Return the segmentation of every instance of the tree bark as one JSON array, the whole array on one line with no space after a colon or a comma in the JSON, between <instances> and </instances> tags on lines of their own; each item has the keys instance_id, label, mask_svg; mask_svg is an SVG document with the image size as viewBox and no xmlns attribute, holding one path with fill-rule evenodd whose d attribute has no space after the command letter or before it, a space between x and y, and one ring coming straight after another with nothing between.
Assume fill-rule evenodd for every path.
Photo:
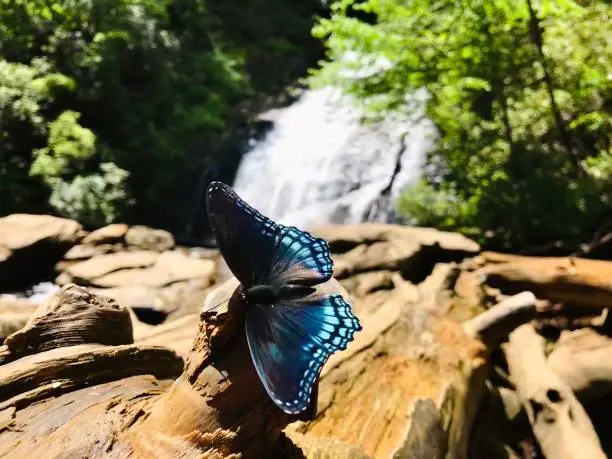
<instances>
[{"instance_id":1,"label":"tree bark","mask_svg":"<svg viewBox=\"0 0 612 459\"><path fill-rule=\"evenodd\" d=\"M549 70L548 62L543 49L543 39L540 21L534 8L531 0L526 0L530 17L530 30L531 36L538 53L544 74L544 79L551 107L552 116L554 121L562 143L567 151L568 157L574 169L574 173L579 177L582 173L582 169L579 159L574 150L571 136L566 127L557 103L554 93L554 85L552 76Z\"/></svg>"}]
</instances>

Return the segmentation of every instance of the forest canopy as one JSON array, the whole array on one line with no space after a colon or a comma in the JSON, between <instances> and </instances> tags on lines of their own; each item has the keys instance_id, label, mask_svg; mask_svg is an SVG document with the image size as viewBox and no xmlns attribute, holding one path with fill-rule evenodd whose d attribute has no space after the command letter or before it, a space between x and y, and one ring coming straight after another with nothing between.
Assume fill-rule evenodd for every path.
<instances>
[{"instance_id":1,"label":"forest canopy","mask_svg":"<svg viewBox=\"0 0 612 459\"><path fill-rule=\"evenodd\" d=\"M328 58L313 76L313 83L339 85L379 115L403 105L408 95L421 87L429 91L427 113L441 133L435 151L429 156L429 174L415 187L404 193L399 210L417 224L461 231L497 248L522 248L562 240L568 242L586 241L612 218L612 7L607 1L587 0L339 0L332 3L332 17L321 19L313 32L327 44ZM357 79L351 71L369 65L376 69ZM360 59L347 59L357 54ZM382 61L387 65L372 66Z\"/></svg>"},{"instance_id":2,"label":"forest canopy","mask_svg":"<svg viewBox=\"0 0 612 459\"><path fill-rule=\"evenodd\" d=\"M214 147L240 115L240 104L261 92L270 91L294 77L295 68L276 65L300 49L303 56L317 41L309 34L319 3L311 0L289 8L283 0L237 0L230 3L198 0L0 0L0 215L16 212L53 212L76 219L92 227L123 219L164 224L157 218L162 202L181 188L192 194L198 176L214 154Z\"/></svg>"}]
</instances>

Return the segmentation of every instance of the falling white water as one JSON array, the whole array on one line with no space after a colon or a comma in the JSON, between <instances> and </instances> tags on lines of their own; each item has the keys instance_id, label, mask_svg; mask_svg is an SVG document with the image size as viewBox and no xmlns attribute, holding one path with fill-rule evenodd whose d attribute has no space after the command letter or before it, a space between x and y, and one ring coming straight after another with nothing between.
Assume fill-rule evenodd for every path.
<instances>
[{"instance_id":1,"label":"falling white water","mask_svg":"<svg viewBox=\"0 0 612 459\"><path fill-rule=\"evenodd\" d=\"M22 292L14 293L0 293L0 301L2 298L13 299L26 299L32 303L36 304L40 304L44 302L56 292L61 287L51 282L41 282Z\"/></svg>"},{"instance_id":2,"label":"falling white water","mask_svg":"<svg viewBox=\"0 0 612 459\"><path fill-rule=\"evenodd\" d=\"M367 220L392 222L395 218L395 202L403 190L419 179L425 156L435 140L435 130L431 122L422 116L423 93L417 104L418 110L408 109L388 116L383 120L367 126L359 121L363 114L335 88L308 90L291 106L274 112L272 129L263 140L253 145L253 149L244 156L236 175L234 187L242 198L271 218L283 223L306 227L326 223L357 223ZM401 167L395 178L386 203L381 204L380 194L390 182L399 157Z\"/></svg>"}]
</instances>

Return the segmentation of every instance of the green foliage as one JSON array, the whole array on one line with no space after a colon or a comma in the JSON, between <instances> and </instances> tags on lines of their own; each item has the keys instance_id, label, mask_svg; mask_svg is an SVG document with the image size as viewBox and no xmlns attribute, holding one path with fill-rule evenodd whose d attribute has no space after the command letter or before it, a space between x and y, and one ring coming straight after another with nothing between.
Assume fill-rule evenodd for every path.
<instances>
[{"instance_id":1,"label":"green foliage","mask_svg":"<svg viewBox=\"0 0 612 459\"><path fill-rule=\"evenodd\" d=\"M48 125L49 136L46 146L34 151L35 159L30 169L30 176L40 176L47 181L67 173L78 164L91 157L95 152L95 137L92 131L79 125L80 114L72 111L63 111L59 117Z\"/></svg>"},{"instance_id":2,"label":"green foliage","mask_svg":"<svg viewBox=\"0 0 612 459\"><path fill-rule=\"evenodd\" d=\"M57 97L75 90L74 80L58 73L49 73L49 66L43 61L34 59L32 66L0 61L0 192L4 199L0 199L0 214L16 209L22 211L38 209L32 205L48 196L44 184L52 191L49 203L59 213L93 225L101 225L119 216L119 210L127 201L127 193L123 187L128 174L111 163L101 165L102 174L74 176L86 169L87 161L96 154L96 140L93 132L79 124L80 114L69 110L64 111L55 119L51 119L52 107Z\"/></svg>"},{"instance_id":3,"label":"green foliage","mask_svg":"<svg viewBox=\"0 0 612 459\"><path fill-rule=\"evenodd\" d=\"M56 178L49 179L53 189L49 202L63 215L77 220L91 226L99 226L114 222L121 216L120 211L121 207L128 203L129 199L125 184L129 174L112 163L101 163L99 172L83 176L78 175L69 182Z\"/></svg>"},{"instance_id":4,"label":"green foliage","mask_svg":"<svg viewBox=\"0 0 612 459\"><path fill-rule=\"evenodd\" d=\"M463 0L459 1L407 0L339 0L332 4L333 16L320 20L313 33L326 40L330 58L314 76L314 84L335 84L360 97L368 107L384 112L404 104L406 95L423 86L432 94L426 110L442 135L429 161L436 166L434 173L404 196L399 208L419 224L430 224L471 234L499 248L533 245L560 239L575 241L587 239L608 218L612 209L611 153L612 121L612 7L605 1L539 0ZM380 61L389 63L355 78L354 71Z\"/></svg>"},{"instance_id":5,"label":"green foliage","mask_svg":"<svg viewBox=\"0 0 612 459\"><path fill-rule=\"evenodd\" d=\"M31 65L18 64L0 60L0 197L0 214L8 213L14 209L25 211L36 209L36 204L45 199L45 189L42 182L30 179L28 175L32 159L32 152L46 143L47 134L50 122L48 110L58 95L73 90L74 85L72 80L60 74L48 72L48 68L43 61L34 60Z\"/></svg>"},{"instance_id":6,"label":"green foliage","mask_svg":"<svg viewBox=\"0 0 612 459\"><path fill-rule=\"evenodd\" d=\"M302 57L317 47L310 30L315 12L322 7L319 1L253 0L219 1L189 0L0 0L0 181L0 199L0 215L17 211L48 211L48 201L56 211L92 222L103 222L111 218L125 218L142 223L171 226L164 211L176 212L176 203L190 198L202 169L212 161L230 128L245 119L245 100L266 91L275 91L305 70ZM102 163L115 165L115 172L105 172ZM107 197L106 185L118 191ZM100 180L110 180L103 187Z\"/></svg>"},{"instance_id":7,"label":"green foliage","mask_svg":"<svg viewBox=\"0 0 612 459\"><path fill-rule=\"evenodd\" d=\"M35 182L23 173L28 170L33 178L45 183L53 193L51 203L55 209L77 217L80 208L92 218L96 214L104 221L121 213L123 186L120 193L105 202L100 180L117 176L116 171L128 171L130 176L119 174L127 181L141 213L154 206L159 199L167 194L188 164L187 154L202 137L221 131L235 106L248 92L239 52L226 47L213 25L204 3L196 0L159 1L155 0L57 0L53 2L0 0L0 54L6 68L0 67L0 97L9 101L1 103L2 155L10 163L17 162L18 166L2 172L21 184L20 197ZM1 201L0 213L24 209L23 204ZM49 85L62 86L66 91L56 97L50 91ZM102 163L114 163L116 172L100 172ZM205 154L193 160L201 165L206 159ZM76 197L77 190L83 190L84 196ZM45 69L37 73L37 62Z\"/></svg>"}]
</instances>

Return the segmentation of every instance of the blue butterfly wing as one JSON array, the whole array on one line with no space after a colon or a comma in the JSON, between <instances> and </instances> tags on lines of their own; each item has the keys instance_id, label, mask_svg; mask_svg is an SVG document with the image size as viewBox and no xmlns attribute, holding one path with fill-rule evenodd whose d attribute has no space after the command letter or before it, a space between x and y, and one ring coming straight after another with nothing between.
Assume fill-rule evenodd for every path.
<instances>
[{"instance_id":1,"label":"blue butterfly wing","mask_svg":"<svg viewBox=\"0 0 612 459\"><path fill-rule=\"evenodd\" d=\"M207 194L207 204L208 212L220 250L231 271L242 284L247 287L257 284L279 284L291 282L314 285L327 281L332 276L333 264L329 254L329 249L326 241L294 227L288 227L275 223L245 202L228 186L219 182L212 182L209 186Z\"/></svg>"},{"instance_id":2,"label":"blue butterfly wing","mask_svg":"<svg viewBox=\"0 0 612 459\"><path fill-rule=\"evenodd\" d=\"M247 204L228 186L219 182L213 182L208 186L207 197L207 208L209 219L212 225L216 239L222 255L231 271L243 285L249 286L259 283L269 275L270 267L275 250L276 238L280 230L278 225Z\"/></svg>"},{"instance_id":3,"label":"blue butterfly wing","mask_svg":"<svg viewBox=\"0 0 612 459\"><path fill-rule=\"evenodd\" d=\"M248 344L258 374L267 392L277 405L287 413L299 413L308 407L312 394L313 386L324 364L333 353L346 347L361 326L351 311L349 304L339 294L324 296L314 294L301 300L281 300L273 306L249 304L245 311L245 325ZM295 227L288 227L275 223L243 201L229 186L214 181L208 188L207 199L208 212L220 250L230 269L243 286L295 283L312 286L324 283L332 277L333 266L327 242Z\"/></svg>"},{"instance_id":4,"label":"blue butterfly wing","mask_svg":"<svg viewBox=\"0 0 612 459\"><path fill-rule=\"evenodd\" d=\"M349 305L341 295L335 294L326 297L279 303L273 306L265 305L253 305L247 309L245 325L248 345L258 374L267 392L277 406L287 413L294 414L304 411L309 405L314 385L325 362L336 351L345 349L357 331L362 330L359 321L353 314Z\"/></svg>"},{"instance_id":5,"label":"blue butterfly wing","mask_svg":"<svg viewBox=\"0 0 612 459\"><path fill-rule=\"evenodd\" d=\"M310 234L297 228L279 225L280 229L276 239L275 251L273 256L269 278L269 282L286 283L298 283L310 286L325 282L332 277L333 263L330 255L328 243L323 239L314 237Z\"/></svg>"}]
</instances>

